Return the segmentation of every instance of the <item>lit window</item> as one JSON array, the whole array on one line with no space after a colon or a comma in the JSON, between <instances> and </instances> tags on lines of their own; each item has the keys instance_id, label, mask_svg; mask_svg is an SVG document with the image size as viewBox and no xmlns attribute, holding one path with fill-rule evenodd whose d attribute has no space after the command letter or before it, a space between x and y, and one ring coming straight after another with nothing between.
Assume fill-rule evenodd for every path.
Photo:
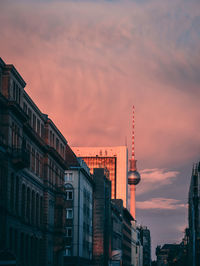
<instances>
[{"instance_id":1,"label":"lit window","mask_svg":"<svg viewBox=\"0 0 200 266\"><path fill-rule=\"evenodd\" d=\"M66 192L66 199L69 200L73 200L73 191L69 191L71 190L67 191Z\"/></svg>"},{"instance_id":2,"label":"lit window","mask_svg":"<svg viewBox=\"0 0 200 266\"><path fill-rule=\"evenodd\" d=\"M65 256L71 256L72 254L71 247L66 247L65 254Z\"/></svg>"},{"instance_id":3,"label":"lit window","mask_svg":"<svg viewBox=\"0 0 200 266\"><path fill-rule=\"evenodd\" d=\"M73 179L73 173L69 173L69 181L72 181Z\"/></svg>"},{"instance_id":4,"label":"lit window","mask_svg":"<svg viewBox=\"0 0 200 266\"><path fill-rule=\"evenodd\" d=\"M73 173L65 173L65 183L69 181L73 181Z\"/></svg>"},{"instance_id":5,"label":"lit window","mask_svg":"<svg viewBox=\"0 0 200 266\"><path fill-rule=\"evenodd\" d=\"M67 209L66 212L66 219L72 219L73 217L73 210L71 209Z\"/></svg>"}]
</instances>

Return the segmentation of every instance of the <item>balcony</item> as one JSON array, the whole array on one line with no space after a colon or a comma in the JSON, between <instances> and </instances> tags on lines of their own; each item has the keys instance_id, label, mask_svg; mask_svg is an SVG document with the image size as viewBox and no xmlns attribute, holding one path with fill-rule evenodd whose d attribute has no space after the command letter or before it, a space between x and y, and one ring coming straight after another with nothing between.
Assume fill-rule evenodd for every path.
<instances>
[{"instance_id":1,"label":"balcony","mask_svg":"<svg viewBox=\"0 0 200 266\"><path fill-rule=\"evenodd\" d=\"M22 148L17 148L12 150L12 162L15 166L16 167L20 169L27 168L31 167L30 166L30 154L26 149Z\"/></svg>"}]
</instances>

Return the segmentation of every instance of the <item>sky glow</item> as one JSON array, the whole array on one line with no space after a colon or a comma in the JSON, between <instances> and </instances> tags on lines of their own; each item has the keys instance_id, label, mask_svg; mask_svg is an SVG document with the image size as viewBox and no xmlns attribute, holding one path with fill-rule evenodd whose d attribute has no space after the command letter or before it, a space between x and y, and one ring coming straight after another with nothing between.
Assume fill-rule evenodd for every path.
<instances>
[{"instance_id":1,"label":"sky glow","mask_svg":"<svg viewBox=\"0 0 200 266\"><path fill-rule=\"evenodd\" d=\"M135 105L135 153L142 179L137 188L138 209L136 213L138 222L148 226L151 230L153 250L157 244L179 241L183 235L183 229L187 224L187 200L192 164L199 160L200 136L200 113L199 109L200 89L200 2L195 0L178 0L168 1L162 0L126 1L50 1L20 0L16 1L2 0L0 4L1 11L0 22L0 50L2 59L14 65L27 83L26 90L43 112L48 113L72 146L101 146L124 145L127 139L129 149L131 153L132 106Z\"/></svg>"}]
</instances>

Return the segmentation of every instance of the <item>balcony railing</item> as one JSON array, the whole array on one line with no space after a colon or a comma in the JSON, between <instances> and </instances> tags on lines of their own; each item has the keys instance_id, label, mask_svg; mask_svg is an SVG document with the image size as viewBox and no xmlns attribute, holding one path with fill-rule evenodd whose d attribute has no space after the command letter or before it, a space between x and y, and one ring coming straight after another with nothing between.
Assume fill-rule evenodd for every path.
<instances>
[{"instance_id":1,"label":"balcony railing","mask_svg":"<svg viewBox=\"0 0 200 266\"><path fill-rule=\"evenodd\" d=\"M15 148L13 149L12 150L12 161L14 165L18 168L22 168L21 169L30 167L30 155L29 151L23 148Z\"/></svg>"}]
</instances>

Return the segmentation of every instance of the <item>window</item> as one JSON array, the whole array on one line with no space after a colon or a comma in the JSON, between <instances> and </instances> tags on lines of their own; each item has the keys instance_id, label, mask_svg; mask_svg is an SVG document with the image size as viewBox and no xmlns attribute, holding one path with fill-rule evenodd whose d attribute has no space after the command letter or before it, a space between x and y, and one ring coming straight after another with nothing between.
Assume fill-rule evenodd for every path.
<instances>
[{"instance_id":1,"label":"window","mask_svg":"<svg viewBox=\"0 0 200 266\"><path fill-rule=\"evenodd\" d=\"M40 170L39 167L40 169L40 164L39 155L40 154L36 153L36 175L40 176L39 175Z\"/></svg>"},{"instance_id":2,"label":"window","mask_svg":"<svg viewBox=\"0 0 200 266\"><path fill-rule=\"evenodd\" d=\"M66 247L65 254L65 256L71 256L72 254L72 252L71 247Z\"/></svg>"},{"instance_id":3,"label":"window","mask_svg":"<svg viewBox=\"0 0 200 266\"><path fill-rule=\"evenodd\" d=\"M32 171L35 172L35 151L32 147L32 165L31 163L32 167Z\"/></svg>"},{"instance_id":4,"label":"window","mask_svg":"<svg viewBox=\"0 0 200 266\"><path fill-rule=\"evenodd\" d=\"M68 190L67 192L66 190L66 199L69 200L73 200L73 191L72 190Z\"/></svg>"},{"instance_id":5,"label":"window","mask_svg":"<svg viewBox=\"0 0 200 266\"><path fill-rule=\"evenodd\" d=\"M52 145L54 148L54 132L52 135L52 143L53 141Z\"/></svg>"},{"instance_id":6,"label":"window","mask_svg":"<svg viewBox=\"0 0 200 266\"><path fill-rule=\"evenodd\" d=\"M15 182L14 175L12 172L11 176L11 180L10 191L10 209L13 210L14 208L14 204L15 206L14 202L15 204L14 193Z\"/></svg>"},{"instance_id":7,"label":"window","mask_svg":"<svg viewBox=\"0 0 200 266\"><path fill-rule=\"evenodd\" d=\"M16 86L14 81L13 83L13 99L16 99L16 90L15 86Z\"/></svg>"},{"instance_id":8,"label":"window","mask_svg":"<svg viewBox=\"0 0 200 266\"><path fill-rule=\"evenodd\" d=\"M23 109L26 114L27 112L27 105L24 101L23 105Z\"/></svg>"},{"instance_id":9,"label":"window","mask_svg":"<svg viewBox=\"0 0 200 266\"><path fill-rule=\"evenodd\" d=\"M29 122L31 125L32 117L32 112L30 108L28 108L28 112Z\"/></svg>"},{"instance_id":10,"label":"window","mask_svg":"<svg viewBox=\"0 0 200 266\"><path fill-rule=\"evenodd\" d=\"M33 128L36 132L36 117L34 113L33 116Z\"/></svg>"},{"instance_id":11,"label":"window","mask_svg":"<svg viewBox=\"0 0 200 266\"><path fill-rule=\"evenodd\" d=\"M65 173L65 183L69 181L73 181L73 173Z\"/></svg>"},{"instance_id":12,"label":"window","mask_svg":"<svg viewBox=\"0 0 200 266\"><path fill-rule=\"evenodd\" d=\"M62 148L62 144L60 142L60 151L61 155L63 155Z\"/></svg>"},{"instance_id":13,"label":"window","mask_svg":"<svg viewBox=\"0 0 200 266\"><path fill-rule=\"evenodd\" d=\"M52 131L50 131L50 144L52 147L53 140Z\"/></svg>"},{"instance_id":14,"label":"window","mask_svg":"<svg viewBox=\"0 0 200 266\"><path fill-rule=\"evenodd\" d=\"M40 122L38 118L37 120L37 132L39 136L40 134Z\"/></svg>"},{"instance_id":15,"label":"window","mask_svg":"<svg viewBox=\"0 0 200 266\"><path fill-rule=\"evenodd\" d=\"M67 227L66 230L66 237L72 237L72 228L71 227Z\"/></svg>"},{"instance_id":16,"label":"window","mask_svg":"<svg viewBox=\"0 0 200 266\"><path fill-rule=\"evenodd\" d=\"M71 209L67 209L66 212L66 219L72 219L73 217L73 210Z\"/></svg>"},{"instance_id":17,"label":"window","mask_svg":"<svg viewBox=\"0 0 200 266\"><path fill-rule=\"evenodd\" d=\"M45 134L44 126L45 125L41 124L41 137L44 138L44 132Z\"/></svg>"},{"instance_id":18,"label":"window","mask_svg":"<svg viewBox=\"0 0 200 266\"><path fill-rule=\"evenodd\" d=\"M26 217L29 222L30 220L30 209L31 211L30 206L31 208L30 203L30 188L27 189L27 193L26 208Z\"/></svg>"},{"instance_id":19,"label":"window","mask_svg":"<svg viewBox=\"0 0 200 266\"><path fill-rule=\"evenodd\" d=\"M56 149L59 153L59 140L60 139L56 138Z\"/></svg>"}]
</instances>

